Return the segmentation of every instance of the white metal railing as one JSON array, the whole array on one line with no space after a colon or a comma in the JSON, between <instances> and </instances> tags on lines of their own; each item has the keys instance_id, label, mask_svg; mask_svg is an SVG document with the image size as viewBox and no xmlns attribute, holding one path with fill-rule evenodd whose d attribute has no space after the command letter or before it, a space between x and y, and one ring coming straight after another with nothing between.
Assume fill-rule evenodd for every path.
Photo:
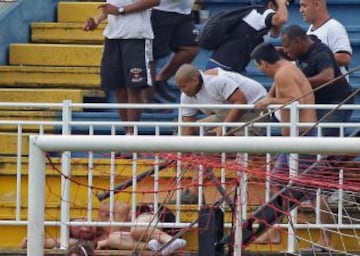
<instances>
[{"instance_id":1,"label":"white metal railing","mask_svg":"<svg viewBox=\"0 0 360 256\"><path fill-rule=\"evenodd\" d=\"M214 137L162 136L158 137L152 136L105 136L95 135L91 136L73 135L31 135L30 142L29 183L29 205L28 234L31 234L28 239L28 255L42 255L43 251L43 239L37 239L44 236L44 211L45 165L45 152L50 151L101 151L106 150L110 151L120 149L126 151L135 151L139 150L139 144L144 152L215 152L240 152L244 153L253 152L261 153L294 152L294 144L296 146L298 153L306 153L315 151L321 153L360 153L360 138L328 138L320 137L316 138L306 137L302 138L280 137L240 137L235 140L229 137ZM241 244L241 229L237 229L236 236L236 245ZM241 246L235 246L239 250L235 255L241 255ZM350 228L360 228L360 225L354 224ZM241 216L241 208L237 208L238 212L237 216ZM288 250L294 250L293 246ZM148 225L146 222L141 224Z\"/></svg>"},{"instance_id":2,"label":"white metal railing","mask_svg":"<svg viewBox=\"0 0 360 256\"><path fill-rule=\"evenodd\" d=\"M29 168L29 176L34 163L38 157L43 157L43 152L47 150L53 150L63 151L61 160L63 177L69 175L71 171L71 151L83 149L90 151L88 157L89 165L89 187L88 224L95 225L109 225L105 222L97 223L91 219L92 207L91 202L92 168L94 161L93 153L97 150L119 150L119 145L114 149L105 143L91 144L98 137L93 135L98 127L108 127L111 131L110 140L117 138L116 133L117 129L126 125L131 125L135 127L135 134L138 134L141 127L154 127L154 135L149 137L145 136L126 138L121 137L121 141L126 140L122 146L123 151L139 151L139 146L135 150L128 139L133 140L141 140L141 151L181 151L188 147L182 137L174 136L159 136L163 127L172 127L180 129L186 126L208 127L221 126L241 127L245 123L184 123L180 121L182 109L187 105L165 104L155 105L133 104L81 104L65 101L60 104L8 103L0 103L0 108L15 108L50 109L61 113L61 121L54 121L34 120L30 121L18 120L0 120L0 126L17 125L17 144L16 163L17 167L16 198L16 212L14 220L0 220L0 225L28 225L30 234L33 234L31 229L40 224L61 226L60 243L67 246L67 239L69 220L69 203L67 199L70 193L68 179L62 178L62 194L64 198L61 203L61 221L44 221L40 223L29 213L28 220L21 220L21 184L22 146L24 142L22 136L27 127L32 126L38 127L38 132L33 132L31 146L37 153L31 152ZM245 147L228 146L234 144L235 140L227 137L215 138L191 138L191 150L206 151L210 141L214 140L221 144L225 143L226 147L222 148L216 146L213 150L217 152L232 152L257 153L263 150L269 157L272 151L286 151L295 144L299 146L297 153L308 152L310 144L313 151L324 152L323 146L330 144L327 148L328 152L358 152L357 139L351 139L343 138L340 143L338 139L333 145L330 138L319 138L319 145L314 144L314 138L310 138L312 143L308 143L306 138L271 138L272 131L281 127L289 127L292 132L292 136L296 137L296 131L301 127L312 127L313 124L296 122L296 117L299 109L312 108L334 109L335 105L300 105L294 103L286 108L291 108L292 120L289 124L263 122L258 122L253 125L266 128L267 133L266 138L254 137L239 138ZM177 110L178 120L162 122L152 121L129 122L115 121L76 121L72 121L73 109L90 109L147 108L166 109L173 108ZM360 129L360 123L321 123L317 125L318 129L333 127L339 127L341 131L341 136L345 136L345 128ZM70 139L69 143L63 143L72 137L72 130L77 127L84 127L88 129L89 143L81 141ZM234 108L234 105L201 105L201 108ZM46 131L47 126L59 127L62 135L52 136L53 131ZM35 196L44 195L43 191L37 191L29 193L29 208ZM185 227L189 224L179 222L180 209L177 205L176 210L177 222L175 227ZM360 109L360 105L344 105L339 109ZM156 138L156 148L150 145L146 148L144 142L145 138L153 143ZM238 105L237 108L246 109L252 109L254 105ZM30 183L40 184L43 179L35 179L33 175ZM38 247L38 241L29 241L29 246ZM270 143L274 139L280 139L282 147L277 144ZM319 222L312 225L306 224L306 228L314 228L319 226ZM134 192L132 204L133 210L136 205L135 194ZM243 208L238 210L243 212L244 217L247 204L243 204ZM206 140L206 145L198 144L197 140ZM342 213L341 199L339 205L339 219ZM114 171L114 157L111 156L111 167ZM111 222L112 225L129 225L129 223L117 223ZM289 241L289 251L293 251L292 242ZM54 139L53 141L44 142L43 138ZM136 173L137 167L135 163L132 172ZM304 224L296 224L296 228L301 228ZM322 227L333 227L333 224L327 224ZM109 189L115 188L113 180ZM266 198L269 199L270 192L268 188ZM114 200L114 195L110 194L110 201ZM177 193L177 202L179 202L180 193ZM38 165L44 163L40 161L34 164ZM136 180L132 190L136 189ZM244 190L246 190L246 184L242 184ZM222 180L226 177L223 171ZM346 229L347 225L340 223ZM36 218L42 217L37 213ZM158 144L163 140L167 142ZM80 224L71 222L72 225ZM245 193L240 194L244 198ZM316 215L319 216L319 208ZM32 239L37 236L31 235ZM199 203L202 193L200 193ZM40 231L36 227L36 232ZM264 143L268 140L269 144ZM243 202L247 199L242 198Z\"/></svg>"}]
</instances>

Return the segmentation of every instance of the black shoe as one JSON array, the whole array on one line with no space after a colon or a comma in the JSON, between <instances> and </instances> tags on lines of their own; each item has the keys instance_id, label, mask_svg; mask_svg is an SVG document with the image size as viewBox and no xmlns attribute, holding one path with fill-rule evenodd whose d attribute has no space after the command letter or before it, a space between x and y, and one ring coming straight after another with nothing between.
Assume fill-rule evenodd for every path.
<instances>
[{"instance_id":1,"label":"black shoe","mask_svg":"<svg viewBox=\"0 0 360 256\"><path fill-rule=\"evenodd\" d=\"M174 103L177 101L177 97L169 90L169 86L167 82L165 81L156 81L155 84L155 88L154 86L155 91L155 95L159 96L159 97L164 99L167 101Z\"/></svg>"}]
</instances>

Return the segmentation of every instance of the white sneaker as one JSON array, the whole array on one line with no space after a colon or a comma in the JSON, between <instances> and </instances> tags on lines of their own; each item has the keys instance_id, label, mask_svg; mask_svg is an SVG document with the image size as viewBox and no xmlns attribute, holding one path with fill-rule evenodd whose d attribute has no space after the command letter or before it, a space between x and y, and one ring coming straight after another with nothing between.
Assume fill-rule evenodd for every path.
<instances>
[{"instance_id":1,"label":"white sneaker","mask_svg":"<svg viewBox=\"0 0 360 256\"><path fill-rule=\"evenodd\" d=\"M170 254L175 251L185 246L186 246L187 243L186 240L182 239L178 238L180 239L176 239L164 249L161 253L161 255L166 255Z\"/></svg>"},{"instance_id":2,"label":"white sneaker","mask_svg":"<svg viewBox=\"0 0 360 256\"><path fill-rule=\"evenodd\" d=\"M158 240L154 239L153 239L149 241L147 245L150 250L155 251L159 250L161 248L161 244Z\"/></svg>"}]
</instances>

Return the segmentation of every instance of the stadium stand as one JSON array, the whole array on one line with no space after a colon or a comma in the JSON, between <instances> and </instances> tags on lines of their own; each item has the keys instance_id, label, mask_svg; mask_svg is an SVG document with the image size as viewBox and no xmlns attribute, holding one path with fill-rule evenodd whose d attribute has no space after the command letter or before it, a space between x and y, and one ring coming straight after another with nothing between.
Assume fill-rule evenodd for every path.
<instances>
[{"instance_id":1,"label":"stadium stand","mask_svg":"<svg viewBox=\"0 0 360 256\"><path fill-rule=\"evenodd\" d=\"M42 21L31 23L31 37L29 42L9 43L8 58L8 65L0 66L0 101L45 103L60 102L64 99L70 99L75 103L108 102L99 86L99 65L103 40L102 31L104 24L92 33L86 33L81 30L82 23L89 17L96 13L96 6L101 2L81 1L59 1L56 8L57 12L56 22ZM360 0L328 0L329 9L333 16L339 20L345 25L350 37L354 55L350 69L360 65L360 26L353 14L355 9L360 10ZM18 127L14 125L0 126L0 156L1 175L8 183L14 183L14 176L16 172L16 161L18 134ZM15 120L38 120L57 121L62 119L60 110L49 107L44 109L3 109L0 113L0 119ZM81 120L118 121L118 115L116 111L108 111L75 109L72 120ZM240 5L247 5L250 0L202 0L201 5L213 14L221 10L234 8ZM177 110L166 113L143 113L143 121L172 121L177 118ZM5 210L1 212L0 219L7 218L13 215L14 205L6 200L9 195L6 191L8 185L0 189L3 193L0 199L0 204ZM264 76L251 64L248 69L248 75L270 87L270 80ZM290 19L289 24L294 23L300 24L306 27L298 13L298 5L290 5ZM202 50L193 63L200 68L204 68L209 55L208 51ZM87 165L80 160L74 168L79 177L86 176ZM350 74L351 83L355 89L360 88L360 71ZM21 151L24 159L22 169L25 176L27 163L28 143L23 143ZM3 243L0 247L17 247L19 240L3 237ZM9 236L18 237L17 232L25 237L26 230L18 227L10 232ZM109 134L109 129L98 126L94 128L94 134ZM43 129L57 133L61 132L61 126L48 125ZM27 126L20 136L27 138L28 134L35 130L35 126ZM154 129L146 127L140 127L139 134L154 134ZM86 134L88 130L82 127L72 129L74 134ZM353 112L352 122L360 122L360 110ZM165 127L161 129L160 133L166 135L172 134L173 130ZM171 89L174 93L179 93L172 80ZM196 249L196 244L189 242L188 249ZM0 15L0 24L7 18ZM196 208L189 210L190 214L196 212ZM5 8L0 1L0 9ZM355 99L360 103L360 95ZM159 67L165 62L159 61ZM54 178L53 185L59 179ZM17 24L11 24L15 29ZM120 128L118 134L123 133ZM52 205L48 208L57 208ZM128 176L132 175L129 170ZM1 232L5 232L1 227Z\"/></svg>"}]
</instances>

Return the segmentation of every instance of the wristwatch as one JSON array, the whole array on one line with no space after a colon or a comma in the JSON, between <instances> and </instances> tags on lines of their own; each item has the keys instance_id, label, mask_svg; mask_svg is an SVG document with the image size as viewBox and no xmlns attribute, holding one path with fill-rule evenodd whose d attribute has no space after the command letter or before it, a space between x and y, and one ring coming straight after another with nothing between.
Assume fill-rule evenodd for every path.
<instances>
[{"instance_id":1,"label":"wristwatch","mask_svg":"<svg viewBox=\"0 0 360 256\"><path fill-rule=\"evenodd\" d=\"M125 14L125 8L124 7L120 7L119 9L118 7L118 13L121 15Z\"/></svg>"}]
</instances>

